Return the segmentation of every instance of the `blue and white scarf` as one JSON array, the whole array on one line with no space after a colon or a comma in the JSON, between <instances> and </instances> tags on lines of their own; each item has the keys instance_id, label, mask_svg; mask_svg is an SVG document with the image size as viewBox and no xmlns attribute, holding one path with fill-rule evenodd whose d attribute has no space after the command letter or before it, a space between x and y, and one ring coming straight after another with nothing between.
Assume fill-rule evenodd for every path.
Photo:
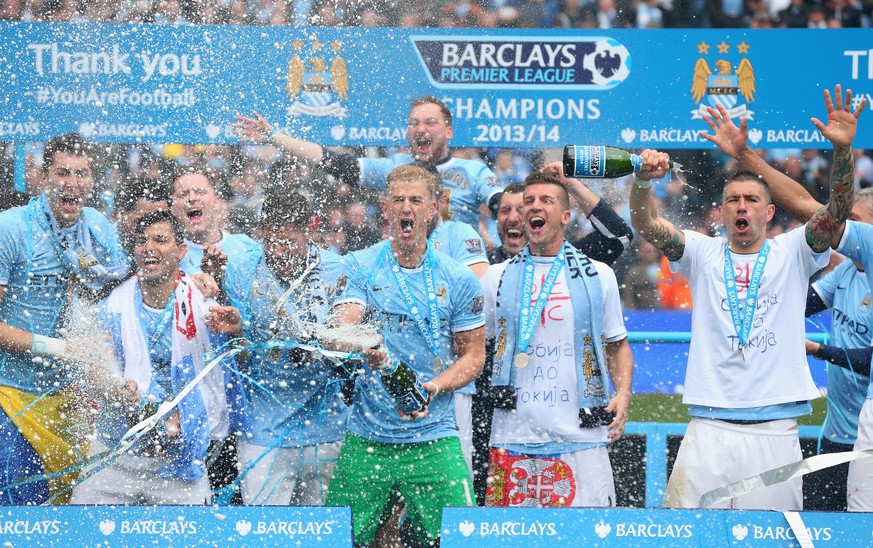
<instances>
[{"instance_id":1,"label":"blue and white scarf","mask_svg":"<svg viewBox=\"0 0 873 548\"><path fill-rule=\"evenodd\" d=\"M138 312L143 305L137 276L133 276L113 291L106 301L108 327L118 356L123 377L137 382L139 392L147 397L152 396L160 402L171 398L157 383L152 384L152 368L146 336L141 327ZM171 389L174 394L180 392L204 366L204 357L213 350L203 318L211 301L206 301L194 285L182 275L173 295ZM199 386L179 402L178 409L181 420L181 430L177 459L157 472L162 477L176 477L190 481L200 478L205 472L205 461L210 439L210 429L204 391Z\"/></svg>"},{"instance_id":2,"label":"blue and white scarf","mask_svg":"<svg viewBox=\"0 0 873 548\"><path fill-rule=\"evenodd\" d=\"M602 370L606 363L602 346L603 320L603 295L598 273L592 260L565 241L562 248L566 258L564 270L574 314L574 350L578 397L580 409L608 405ZM520 352L517 348L518 323L522 306L531 307L531 302L521 303L521 299L525 265L530 253L528 246L509 261L505 268L498 288L495 319L497 338L492 375L492 386L507 386L515 389L516 368L515 357Z\"/></svg>"},{"instance_id":3,"label":"blue and white scarf","mask_svg":"<svg viewBox=\"0 0 873 548\"><path fill-rule=\"evenodd\" d=\"M71 270L85 287L93 291L100 290L108 281L122 279L129 269L125 262L117 265L103 265L97 257L110 255L109 246L103 244L86 223L84 212L80 214L73 227L61 228L53 213L47 195L42 195L32 199L28 205L30 217L36 220L43 229L51 232L53 236L51 242L62 264Z\"/></svg>"}]
</instances>

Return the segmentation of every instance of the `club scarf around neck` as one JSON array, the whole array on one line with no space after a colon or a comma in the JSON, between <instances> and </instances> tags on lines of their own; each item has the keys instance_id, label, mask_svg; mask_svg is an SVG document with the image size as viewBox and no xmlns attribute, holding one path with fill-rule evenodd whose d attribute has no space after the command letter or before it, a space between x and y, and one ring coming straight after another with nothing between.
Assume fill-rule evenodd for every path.
<instances>
[{"instance_id":1,"label":"club scarf around neck","mask_svg":"<svg viewBox=\"0 0 873 548\"><path fill-rule=\"evenodd\" d=\"M61 228L52 210L47 196L42 195L32 199L28 205L30 216L53 235L52 244L61 262L72 271L83 285L94 292L110 281L122 279L129 269L123 261L116 265L101 263L97 256L105 256L112 251L96 238L86 221L84 209L72 227Z\"/></svg>"},{"instance_id":2,"label":"club scarf around neck","mask_svg":"<svg viewBox=\"0 0 873 548\"><path fill-rule=\"evenodd\" d=\"M608 401L602 369L606 364L602 344L603 322L603 298L600 279L592 260L565 241L562 248L565 259L563 269L573 308L574 353L579 403L580 409L606 405ZM531 307L531 301L522 303L524 272L530 256L530 250L527 246L509 261L502 275L497 294L495 320L495 331L497 338L492 375L492 386L508 386L515 389L516 370L515 357L519 353L518 328L522 307Z\"/></svg>"},{"instance_id":3,"label":"club scarf around neck","mask_svg":"<svg viewBox=\"0 0 873 548\"><path fill-rule=\"evenodd\" d=\"M108 325L124 378L136 381L141 394L154 397L161 401L171 398L162 388L152 383L152 368L146 336L141 327L139 312L142 308L142 296L137 277L133 276L111 293L106 302ZM207 308L206 302L199 290L182 275L171 298L172 316L171 326L172 354L170 369L172 394L180 392L204 366L204 356L213 349L203 318ZM200 478L205 472L205 459L210 439L210 427L203 393L199 386L179 402L178 409L181 420L181 428L178 457L158 472L162 477L177 477L190 481Z\"/></svg>"}]
</instances>

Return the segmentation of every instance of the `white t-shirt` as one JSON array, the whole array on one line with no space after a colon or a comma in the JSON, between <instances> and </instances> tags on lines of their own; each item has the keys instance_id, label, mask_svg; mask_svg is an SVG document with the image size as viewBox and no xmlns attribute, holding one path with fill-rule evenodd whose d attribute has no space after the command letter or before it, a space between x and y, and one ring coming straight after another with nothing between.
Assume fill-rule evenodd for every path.
<instances>
[{"instance_id":1,"label":"white t-shirt","mask_svg":"<svg viewBox=\"0 0 873 548\"><path fill-rule=\"evenodd\" d=\"M516 369L517 406L515 410L495 409L492 426L491 446L501 446L516 444L570 443L593 443L606 441L607 428L581 429L578 422L579 406L575 361L573 309L564 270L556 281L530 342L530 361L527 367ZM614 271L604 263L592 261L596 266L602 290L604 310L603 334L607 343L619 341L627 337L620 305L620 297ZM490 266L481 279L485 296L486 336L492 338L496 336L495 314L497 289L507 262ZM534 304L540 287L553 261L554 257L533 257L536 267L532 294ZM601 364L601 370L606 384L608 375L606 364Z\"/></svg>"},{"instance_id":2,"label":"white t-shirt","mask_svg":"<svg viewBox=\"0 0 873 548\"><path fill-rule=\"evenodd\" d=\"M731 317L724 280L725 238L713 238L685 230L685 252L679 261L670 263L672 271L684 273L688 278L693 300L691 338L683 401L687 404L725 408L749 408L814 399L821 396L810 375L805 352L805 306L809 277L828 264L828 252L814 253L806 243L804 226L770 239L770 250L761 280L755 314L744 359L739 349L737 333ZM757 254L731 254L741 314Z\"/></svg>"}]
</instances>

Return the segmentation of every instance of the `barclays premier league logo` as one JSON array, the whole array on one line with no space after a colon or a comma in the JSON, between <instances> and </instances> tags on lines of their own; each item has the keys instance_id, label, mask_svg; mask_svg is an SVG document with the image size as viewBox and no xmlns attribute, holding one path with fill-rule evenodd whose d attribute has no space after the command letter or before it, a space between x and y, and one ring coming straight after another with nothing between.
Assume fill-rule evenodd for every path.
<instances>
[{"instance_id":1,"label":"barclays premier league logo","mask_svg":"<svg viewBox=\"0 0 873 548\"><path fill-rule=\"evenodd\" d=\"M698 52L701 56L694 66L691 93L697 108L691 112L693 119L698 119L707 114L706 108L721 105L726 109L731 118L744 118L753 119L754 112L748 108L747 103L754 102L756 93L754 69L747 55L751 46L744 41L732 46L723 41L712 51L713 56L709 57L712 46L704 41L697 45Z\"/></svg>"},{"instance_id":2,"label":"barclays premier league logo","mask_svg":"<svg viewBox=\"0 0 873 548\"><path fill-rule=\"evenodd\" d=\"M347 116L347 109L341 105L348 98L350 89L348 67L346 61L340 54L342 43L336 40L328 45L314 38L307 45L298 38L291 44L295 53L289 62L286 83L286 91L292 102L286 111L289 117L301 115L320 116L335 116L341 118Z\"/></svg>"},{"instance_id":3,"label":"barclays premier league logo","mask_svg":"<svg viewBox=\"0 0 873 548\"><path fill-rule=\"evenodd\" d=\"M516 36L485 38L466 36L439 37L435 36L410 36L420 60L432 84L438 88L455 89L514 89L609 90L621 84L630 74L631 58L626 47L614 39L605 37L581 37L567 38Z\"/></svg>"}]
</instances>

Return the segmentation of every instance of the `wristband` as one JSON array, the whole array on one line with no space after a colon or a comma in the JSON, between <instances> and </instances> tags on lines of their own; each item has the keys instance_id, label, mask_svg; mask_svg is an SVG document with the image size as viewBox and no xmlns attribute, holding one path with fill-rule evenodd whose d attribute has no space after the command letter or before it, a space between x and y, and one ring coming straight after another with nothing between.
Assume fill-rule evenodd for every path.
<instances>
[{"instance_id":1,"label":"wristband","mask_svg":"<svg viewBox=\"0 0 873 548\"><path fill-rule=\"evenodd\" d=\"M64 355L66 351L66 342L60 339L48 337L37 334L33 334L32 341L32 353L47 356L60 357Z\"/></svg>"},{"instance_id":2,"label":"wristband","mask_svg":"<svg viewBox=\"0 0 873 548\"><path fill-rule=\"evenodd\" d=\"M633 181L636 186L641 189L646 189L650 188L652 184L652 180L643 180L638 177L635 172L632 177L633 177Z\"/></svg>"},{"instance_id":3,"label":"wristband","mask_svg":"<svg viewBox=\"0 0 873 548\"><path fill-rule=\"evenodd\" d=\"M425 385L430 384L434 387L434 391L431 396L431 399L434 399L439 395L440 391L439 387L435 383L431 381L428 381L423 384Z\"/></svg>"}]
</instances>

